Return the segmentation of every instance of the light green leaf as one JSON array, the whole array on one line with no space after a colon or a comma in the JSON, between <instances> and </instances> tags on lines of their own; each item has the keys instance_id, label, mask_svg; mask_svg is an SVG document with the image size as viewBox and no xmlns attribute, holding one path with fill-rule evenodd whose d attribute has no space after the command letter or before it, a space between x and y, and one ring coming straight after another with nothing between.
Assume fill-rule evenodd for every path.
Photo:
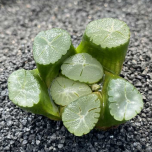
<instances>
[{"instance_id":1,"label":"light green leaf","mask_svg":"<svg viewBox=\"0 0 152 152\"><path fill-rule=\"evenodd\" d=\"M84 53L82 52L88 53L98 60L101 64L103 66L104 70L117 75L121 75L120 74L125 57L128 48L130 37L130 33L129 28L126 23L117 19L111 18L105 18L93 21L88 24L84 33L82 40L76 50L78 54L79 53Z\"/></svg>"},{"instance_id":2,"label":"light green leaf","mask_svg":"<svg viewBox=\"0 0 152 152\"><path fill-rule=\"evenodd\" d=\"M67 53L67 50L69 50L71 45L71 39L69 34L65 31L61 29L55 29L57 28L49 30L40 32L35 38L34 40L33 53L35 61L39 64L48 65L48 64L57 62L61 57Z\"/></svg>"},{"instance_id":3,"label":"light green leaf","mask_svg":"<svg viewBox=\"0 0 152 152\"><path fill-rule=\"evenodd\" d=\"M56 104L64 106L67 105L73 101L84 95L90 94L92 92L89 86L86 84L78 82L76 82L72 80L62 77L59 77L55 79L52 84L50 89L51 95Z\"/></svg>"},{"instance_id":4,"label":"light green leaf","mask_svg":"<svg viewBox=\"0 0 152 152\"><path fill-rule=\"evenodd\" d=\"M143 106L142 96L141 95L138 91L133 85L126 81L120 78L116 79L113 79L109 82L108 97L110 112L112 116L114 116L115 119L119 121L126 120L128 120L136 116L141 110Z\"/></svg>"},{"instance_id":5,"label":"light green leaf","mask_svg":"<svg viewBox=\"0 0 152 152\"><path fill-rule=\"evenodd\" d=\"M37 69L32 70L28 71L28 70L21 69L12 73L9 77L8 81L8 85L9 97L12 102L21 108L30 112L37 114L43 115L51 119L56 120L60 120L60 116L58 107L55 104L50 98L48 92L47 86L45 84L42 80Z\"/></svg>"},{"instance_id":6,"label":"light green leaf","mask_svg":"<svg viewBox=\"0 0 152 152\"><path fill-rule=\"evenodd\" d=\"M8 80L8 84L9 86L8 88L9 92L9 96L12 101L16 104L23 107L31 107L34 105L32 104L37 104L39 101L40 90L40 86L39 84L30 72L23 69L21 69L16 71L11 74Z\"/></svg>"},{"instance_id":7,"label":"light green leaf","mask_svg":"<svg viewBox=\"0 0 152 152\"><path fill-rule=\"evenodd\" d=\"M70 57L63 63L61 67L62 73L64 75L69 78L73 80L77 80L81 82L90 83L90 84L98 82L102 77L103 75L103 69L101 64L94 58L92 58L92 56L86 53L80 53L75 55L71 57Z\"/></svg>"},{"instance_id":8,"label":"light green leaf","mask_svg":"<svg viewBox=\"0 0 152 152\"><path fill-rule=\"evenodd\" d=\"M63 112L62 115L62 120L65 126L69 131L70 132L77 136L81 136L88 133L93 129L99 118L100 114L100 100L97 94L93 93L85 96L83 96L72 102L66 107L65 107Z\"/></svg>"},{"instance_id":9,"label":"light green leaf","mask_svg":"<svg viewBox=\"0 0 152 152\"><path fill-rule=\"evenodd\" d=\"M117 19L110 18L106 18L104 19L96 20L89 23L86 29L86 34L90 39L92 41L97 45L99 45L104 48L108 47L109 48L116 47L128 42L130 36L130 32L128 27L126 23Z\"/></svg>"},{"instance_id":10,"label":"light green leaf","mask_svg":"<svg viewBox=\"0 0 152 152\"><path fill-rule=\"evenodd\" d=\"M69 33L64 30L56 28L53 28L53 29L41 32L35 37L33 45L33 55L36 62L36 65L39 71L41 77L49 89L54 78L59 74L60 68L64 61L70 56L75 54L75 48L73 47Z\"/></svg>"}]
</instances>

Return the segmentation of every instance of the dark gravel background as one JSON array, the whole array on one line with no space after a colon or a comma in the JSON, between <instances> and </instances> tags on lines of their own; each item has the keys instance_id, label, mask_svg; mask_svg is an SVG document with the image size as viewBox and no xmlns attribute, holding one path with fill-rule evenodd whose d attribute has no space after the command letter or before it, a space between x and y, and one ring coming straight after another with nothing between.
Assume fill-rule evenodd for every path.
<instances>
[{"instance_id":1,"label":"dark gravel background","mask_svg":"<svg viewBox=\"0 0 152 152\"><path fill-rule=\"evenodd\" d=\"M47 152L51 151L62 152L140 152L152 152L152 1L144 0L125 0L111 0L104 1L90 0L40 0L22 0L18 1L4 0L0 0L0 152L8 151L15 152ZM23 111L10 102L8 97L7 80L8 76L15 70L20 68L31 69L35 68L35 63L32 56L32 43L33 39L39 31L49 29L53 27L57 27L65 29L71 34L74 45L77 46L80 41L86 25L92 20L98 19L105 17L112 17L120 19L124 21L129 25L131 32L131 41L122 72L122 76L134 84L143 95L144 99L144 108L141 113L137 117L116 129L108 131L100 131L94 130L82 137L76 137L67 131L61 122L52 121L44 117L28 113Z\"/></svg>"}]
</instances>

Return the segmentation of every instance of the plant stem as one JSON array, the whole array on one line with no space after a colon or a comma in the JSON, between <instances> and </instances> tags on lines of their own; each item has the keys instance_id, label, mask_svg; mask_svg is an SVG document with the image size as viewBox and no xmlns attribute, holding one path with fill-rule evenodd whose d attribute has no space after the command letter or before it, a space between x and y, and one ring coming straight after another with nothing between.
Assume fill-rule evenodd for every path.
<instances>
[{"instance_id":1,"label":"plant stem","mask_svg":"<svg viewBox=\"0 0 152 152\"><path fill-rule=\"evenodd\" d=\"M141 110L143 107L143 103L142 96L136 88L131 84L124 79L116 75L114 75L108 72L105 72L105 78L103 86L103 89L101 93L101 105L102 105L100 117L99 121L97 125L98 128L104 128L104 129L121 124L131 119L141 112Z\"/></svg>"},{"instance_id":2,"label":"plant stem","mask_svg":"<svg viewBox=\"0 0 152 152\"><path fill-rule=\"evenodd\" d=\"M108 72L105 72L105 77L103 87L101 94L101 112L99 120L96 126L96 128L104 130L106 130L114 126L115 126L125 123L123 122L127 122L123 120L124 121L119 121L115 120L113 116L110 113L109 105L108 100L108 95L107 90L108 92L108 86L109 82L112 78L113 79L121 78Z\"/></svg>"},{"instance_id":3,"label":"plant stem","mask_svg":"<svg viewBox=\"0 0 152 152\"><path fill-rule=\"evenodd\" d=\"M74 48L72 44L71 45L71 46L69 50L67 50L67 53L61 57L58 61L53 64L51 63L47 65L43 65L43 64L36 63L37 67L42 78L46 84L49 89L52 81L59 73L60 68L65 59L66 59L71 56L75 54L76 53Z\"/></svg>"},{"instance_id":4,"label":"plant stem","mask_svg":"<svg viewBox=\"0 0 152 152\"><path fill-rule=\"evenodd\" d=\"M76 54L75 49L72 44L70 35L65 31L61 29L60 29L55 28L50 30L41 32L35 37L33 47L33 55L36 62L37 67L39 71L41 77L46 84L49 89L50 86L52 81L59 73L60 67L64 60L70 56Z\"/></svg>"}]
</instances>

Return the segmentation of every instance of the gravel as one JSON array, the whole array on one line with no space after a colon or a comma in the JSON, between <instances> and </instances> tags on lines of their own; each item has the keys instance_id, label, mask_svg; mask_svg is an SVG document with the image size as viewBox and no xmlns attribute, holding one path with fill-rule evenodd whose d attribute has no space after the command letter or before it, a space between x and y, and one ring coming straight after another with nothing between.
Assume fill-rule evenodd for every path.
<instances>
[{"instance_id":1,"label":"gravel","mask_svg":"<svg viewBox=\"0 0 152 152\"><path fill-rule=\"evenodd\" d=\"M43 1L37 0L6 0L1 0L0 3L0 151L3 152L57 152L129 152L152 152L152 66L152 1L148 0L129 0L125 1L121 0L106 0L101 1L93 0L63 0L59 1L55 0L47 0ZM142 94L144 99L144 108L140 114L133 119L115 129L107 131L103 131L93 130L88 134L82 137L76 137L68 132L63 125L62 122L55 122L44 117L25 112L14 105L8 98L7 79L12 72L20 68L29 69L35 68L35 63L32 54L32 45L33 39L39 31L46 30L55 27L62 28L68 31L71 35L74 46L76 47L79 43L87 23L93 20L104 17L112 17L120 19L124 21L129 25L131 32L131 39L129 48L121 75L123 77L135 85Z\"/></svg>"}]
</instances>

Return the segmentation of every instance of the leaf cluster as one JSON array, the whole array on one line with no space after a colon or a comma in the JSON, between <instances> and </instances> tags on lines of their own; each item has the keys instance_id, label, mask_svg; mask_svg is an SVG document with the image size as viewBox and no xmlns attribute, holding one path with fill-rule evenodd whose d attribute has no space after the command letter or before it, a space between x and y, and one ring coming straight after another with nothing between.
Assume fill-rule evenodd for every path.
<instances>
[{"instance_id":1,"label":"leaf cluster","mask_svg":"<svg viewBox=\"0 0 152 152\"><path fill-rule=\"evenodd\" d=\"M129 43L130 34L128 26L123 22L116 19L107 18L90 22L86 29L80 44L76 49L73 46L70 35L64 30L55 28L47 31L42 31L35 37L33 45L33 55L36 63L37 69L29 70L20 69L14 72L9 76L8 83L9 97L12 102L21 108L36 114L43 115L53 120L62 120L65 127L72 133L77 136L81 136L90 132L95 127L101 129L106 129L123 123L135 117L141 110L143 106L142 96L134 86L124 79L119 76Z\"/></svg>"}]
</instances>

